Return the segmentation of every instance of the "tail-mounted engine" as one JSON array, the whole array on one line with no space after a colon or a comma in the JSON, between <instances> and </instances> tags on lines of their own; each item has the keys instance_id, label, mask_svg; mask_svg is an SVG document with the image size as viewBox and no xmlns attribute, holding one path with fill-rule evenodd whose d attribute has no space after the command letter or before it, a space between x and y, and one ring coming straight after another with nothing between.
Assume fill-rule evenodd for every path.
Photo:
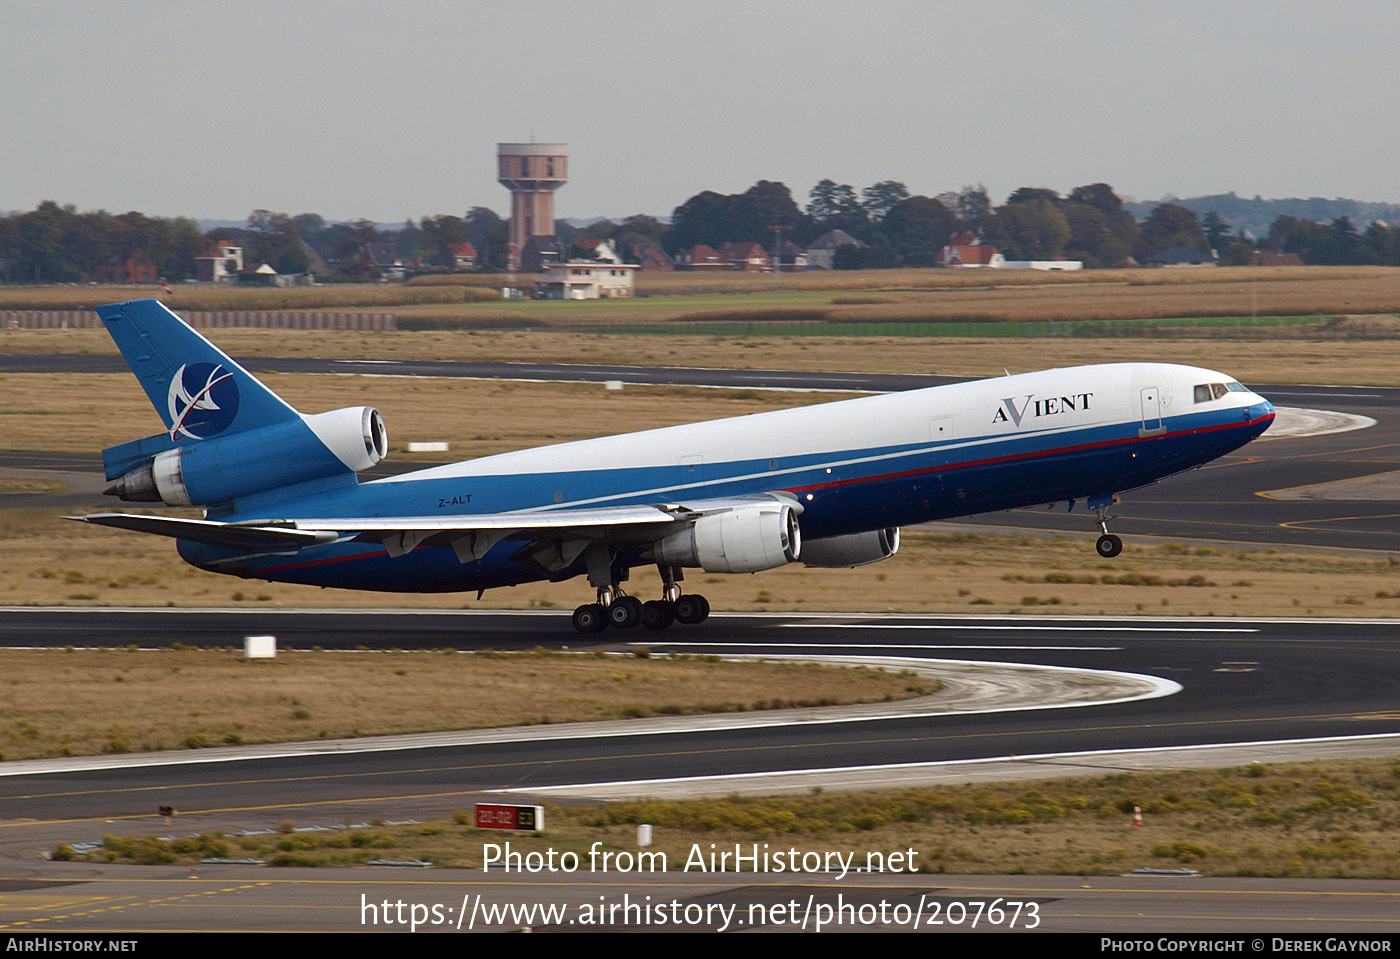
<instances>
[{"instance_id":1,"label":"tail-mounted engine","mask_svg":"<svg viewBox=\"0 0 1400 959\"><path fill-rule=\"evenodd\" d=\"M142 464L118 477L104 492L128 501L161 502L173 506L205 506L304 482L362 471L382 461L387 451L387 435L381 414L372 407L360 407L302 416L258 428L189 443L159 452ZM164 440L162 435L147 440Z\"/></svg>"}]
</instances>

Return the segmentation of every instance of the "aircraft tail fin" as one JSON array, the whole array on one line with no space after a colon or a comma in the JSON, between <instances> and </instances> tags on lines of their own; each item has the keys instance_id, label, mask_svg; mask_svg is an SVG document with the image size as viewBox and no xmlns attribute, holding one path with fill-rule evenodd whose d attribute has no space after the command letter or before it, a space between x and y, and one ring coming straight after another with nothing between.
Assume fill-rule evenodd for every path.
<instances>
[{"instance_id":1,"label":"aircraft tail fin","mask_svg":"<svg viewBox=\"0 0 1400 959\"><path fill-rule=\"evenodd\" d=\"M169 447L218 435L230 435L298 418L297 411L156 299L143 299L101 306L96 311L165 424ZM160 443L160 434L147 439Z\"/></svg>"},{"instance_id":2,"label":"aircraft tail fin","mask_svg":"<svg viewBox=\"0 0 1400 959\"><path fill-rule=\"evenodd\" d=\"M379 412L366 406L304 416L155 299L105 305L96 310L163 421L166 431L103 450L106 477L115 482L105 492L127 501L206 506L229 513L240 503L259 503L357 483L356 473L377 463L387 451L387 438Z\"/></svg>"}]
</instances>

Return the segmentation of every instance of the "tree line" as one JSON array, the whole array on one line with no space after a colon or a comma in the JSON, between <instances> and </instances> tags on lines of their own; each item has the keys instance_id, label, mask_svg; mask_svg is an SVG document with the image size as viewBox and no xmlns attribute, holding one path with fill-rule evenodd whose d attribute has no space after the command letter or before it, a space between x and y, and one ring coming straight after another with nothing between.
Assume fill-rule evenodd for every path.
<instances>
[{"instance_id":1,"label":"tree line","mask_svg":"<svg viewBox=\"0 0 1400 959\"><path fill-rule=\"evenodd\" d=\"M903 183L887 179L860 190L825 178L810 190L805 207L799 206L785 183L763 180L739 194L697 193L675 208L669 224L648 215L596 221L578 229L561 220L556 226L561 240L577 254L584 239L609 239L624 256L640 244L657 244L672 255L701 243L754 242L770 248L776 231L802 248L835 229L858 241L835 251L836 268L859 269L933 265L954 235L996 246L1010 260L1044 260L1059 257L1083 261L1087 269L1138 264L1153 253L1178 245L1217 253L1223 264L1253 263L1258 252L1297 253L1304 263L1400 265L1400 227L1376 221L1363 230L1347 215L1323 223L1287 215L1278 216L1263 239L1235 229L1213 209L1203 216L1175 202L1158 203L1140 222L1108 183L1078 186L1066 195L1042 187L1021 187L996 206L980 184L931 196L912 195ZM172 283L195 277L195 259L208 253L217 240L243 246L247 270L267 262L281 274L313 272L323 279L371 279L378 273L362 254L368 244L383 244L413 269L450 269L454 245L471 242L481 270L505 270L509 223L487 207L475 206L462 215L444 214L407 221L395 231L369 221L329 222L319 215L254 210L243 227L220 227L203 234L194 219L150 217L138 212L80 211L46 200L30 211L0 216L0 283L84 282L92 279L103 262L141 252Z\"/></svg>"},{"instance_id":2,"label":"tree line","mask_svg":"<svg viewBox=\"0 0 1400 959\"><path fill-rule=\"evenodd\" d=\"M1066 195L1041 187L1019 187L1000 205L993 205L984 186L967 186L932 197L913 195L899 181L882 181L857 192L853 186L824 179L811 189L805 209L799 208L785 184L763 180L739 195L700 192L675 209L670 230L661 239L670 254L700 243L713 246L732 240L771 244L774 225L782 227L785 236L804 246L829 231L840 229L862 244L837 249L835 266L846 269L934 265L951 236L994 245L1011 260L1046 260L1058 257L1083 261L1087 268L1119 267L1142 263L1154 253L1181 246L1217 254L1222 263L1241 266L1255 261L1259 252L1295 253L1307 264L1367 264L1400 266L1400 227L1374 221L1362 232L1353 217L1341 216L1326 224L1288 215L1278 216L1263 239L1231 226L1221 214L1209 210L1203 217L1179 203L1158 203L1139 221L1108 183L1078 186Z\"/></svg>"}]
</instances>

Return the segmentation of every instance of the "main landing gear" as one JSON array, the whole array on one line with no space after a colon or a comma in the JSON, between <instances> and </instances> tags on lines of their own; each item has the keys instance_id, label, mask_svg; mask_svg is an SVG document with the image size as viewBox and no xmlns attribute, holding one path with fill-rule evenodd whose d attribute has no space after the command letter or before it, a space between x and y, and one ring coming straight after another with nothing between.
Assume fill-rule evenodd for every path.
<instances>
[{"instance_id":1,"label":"main landing gear","mask_svg":"<svg viewBox=\"0 0 1400 959\"><path fill-rule=\"evenodd\" d=\"M645 602L623 593L617 582L597 587L598 601L578 607L573 613L573 625L579 632L587 634L603 632L609 625L617 629L630 629L640 625L653 630L666 629L674 623L695 624L704 621L710 613L710 603L700 594L682 594L678 581L682 578L679 568L662 566L660 570L664 584L663 598Z\"/></svg>"},{"instance_id":2,"label":"main landing gear","mask_svg":"<svg viewBox=\"0 0 1400 959\"><path fill-rule=\"evenodd\" d=\"M704 596L697 594L683 594L674 601L663 599L643 602L635 597L623 595L614 597L605 605L601 596L599 602L580 606L573 612L573 626L581 633L589 634L603 632L609 625L617 629L630 629L640 625L653 630L666 629L674 623L695 624L704 621L710 613L710 604Z\"/></svg>"},{"instance_id":3,"label":"main landing gear","mask_svg":"<svg viewBox=\"0 0 1400 959\"><path fill-rule=\"evenodd\" d=\"M1109 533L1107 526L1108 509L1119 501L1116 495L1091 497L1086 503L1097 516L1102 534L1096 542L1096 550L1101 557L1108 558L1116 557L1122 552L1123 546L1122 540L1116 535Z\"/></svg>"}]
</instances>

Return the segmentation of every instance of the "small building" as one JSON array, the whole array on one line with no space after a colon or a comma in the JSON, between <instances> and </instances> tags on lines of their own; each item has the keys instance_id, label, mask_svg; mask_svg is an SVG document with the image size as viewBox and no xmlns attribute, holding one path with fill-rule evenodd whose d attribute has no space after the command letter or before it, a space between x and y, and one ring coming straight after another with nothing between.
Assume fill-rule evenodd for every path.
<instances>
[{"instance_id":1,"label":"small building","mask_svg":"<svg viewBox=\"0 0 1400 959\"><path fill-rule=\"evenodd\" d=\"M195 257L196 281L217 283L236 282L244 267L243 248L224 241L218 241L206 256Z\"/></svg>"},{"instance_id":2,"label":"small building","mask_svg":"<svg viewBox=\"0 0 1400 959\"><path fill-rule=\"evenodd\" d=\"M449 267L454 270L474 269L477 263L477 253L473 245L467 241L448 244L448 256L450 260Z\"/></svg>"},{"instance_id":3,"label":"small building","mask_svg":"<svg viewBox=\"0 0 1400 959\"><path fill-rule=\"evenodd\" d=\"M378 271L383 277L392 280L403 280L406 275L406 267L392 244L373 243L363 245L360 260L361 269L366 272Z\"/></svg>"},{"instance_id":4,"label":"small building","mask_svg":"<svg viewBox=\"0 0 1400 959\"><path fill-rule=\"evenodd\" d=\"M672 271L676 269L676 263L660 246L654 243L637 243L632 246L632 254L642 272L655 272Z\"/></svg>"},{"instance_id":5,"label":"small building","mask_svg":"<svg viewBox=\"0 0 1400 959\"><path fill-rule=\"evenodd\" d=\"M812 242L806 250L808 268L834 270L834 259L836 250L842 246L852 246L858 248L864 248L866 244L842 230L836 229L827 232Z\"/></svg>"},{"instance_id":6,"label":"small building","mask_svg":"<svg viewBox=\"0 0 1400 959\"><path fill-rule=\"evenodd\" d=\"M1196 248L1182 245L1166 248L1144 258L1144 264L1149 267L1213 267L1218 265L1218 261L1209 253Z\"/></svg>"},{"instance_id":7,"label":"small building","mask_svg":"<svg viewBox=\"0 0 1400 959\"><path fill-rule=\"evenodd\" d=\"M557 236L536 235L528 238L519 255L520 270L530 273L541 273L551 265L560 264L568 259L567 250Z\"/></svg>"},{"instance_id":8,"label":"small building","mask_svg":"<svg viewBox=\"0 0 1400 959\"><path fill-rule=\"evenodd\" d=\"M679 252L675 260L676 269L687 271L718 271L735 269L733 264L717 250L705 244L698 244L688 251Z\"/></svg>"},{"instance_id":9,"label":"small building","mask_svg":"<svg viewBox=\"0 0 1400 959\"><path fill-rule=\"evenodd\" d=\"M573 300L607 298L631 298L635 293L635 274L640 265L581 260L570 260L565 262L549 264L534 279L534 294L536 299L554 299Z\"/></svg>"},{"instance_id":10,"label":"small building","mask_svg":"<svg viewBox=\"0 0 1400 959\"><path fill-rule=\"evenodd\" d=\"M978 241L968 244L950 244L942 248L938 261L939 266L951 268L1002 268L1005 264L1005 258L996 247Z\"/></svg>"},{"instance_id":11,"label":"small building","mask_svg":"<svg viewBox=\"0 0 1400 959\"><path fill-rule=\"evenodd\" d=\"M732 269L747 272L768 272L772 270L772 263L766 250L759 243L743 242L730 242L722 245L718 251L719 255L730 263Z\"/></svg>"},{"instance_id":12,"label":"small building","mask_svg":"<svg viewBox=\"0 0 1400 959\"><path fill-rule=\"evenodd\" d=\"M806 250L789 240L781 240L775 247L768 251L771 261L781 269L791 271L808 268L809 260Z\"/></svg>"},{"instance_id":13,"label":"small building","mask_svg":"<svg viewBox=\"0 0 1400 959\"><path fill-rule=\"evenodd\" d=\"M101 284L155 284L159 278L159 272L157 266L147 258L143 251L138 250L125 257L113 256L107 258L99 264L94 273L94 282Z\"/></svg>"}]
</instances>

